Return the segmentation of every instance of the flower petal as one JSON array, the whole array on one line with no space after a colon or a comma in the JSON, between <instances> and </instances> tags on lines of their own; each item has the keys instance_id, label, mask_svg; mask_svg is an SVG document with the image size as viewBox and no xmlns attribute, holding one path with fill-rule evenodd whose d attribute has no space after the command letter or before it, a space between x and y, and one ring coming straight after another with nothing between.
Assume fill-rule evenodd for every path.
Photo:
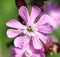
<instances>
[{"instance_id":1,"label":"flower petal","mask_svg":"<svg viewBox=\"0 0 60 57\"><path fill-rule=\"evenodd\" d=\"M27 36L23 37L25 36L21 37L23 36L19 37L17 37L14 41L15 48L16 47L22 48L27 46L25 45L28 45L30 40Z\"/></svg>"},{"instance_id":2,"label":"flower petal","mask_svg":"<svg viewBox=\"0 0 60 57\"><path fill-rule=\"evenodd\" d=\"M16 47L14 47L9 50L14 54L22 54L23 52L24 51Z\"/></svg>"},{"instance_id":3,"label":"flower petal","mask_svg":"<svg viewBox=\"0 0 60 57\"><path fill-rule=\"evenodd\" d=\"M41 53L37 54L32 54L32 57L45 57L45 54L44 53Z\"/></svg>"},{"instance_id":4,"label":"flower petal","mask_svg":"<svg viewBox=\"0 0 60 57\"><path fill-rule=\"evenodd\" d=\"M39 10L41 9L36 6L33 6L32 9L31 13L30 18L31 23L33 23L38 15L39 15L41 10Z\"/></svg>"},{"instance_id":5,"label":"flower petal","mask_svg":"<svg viewBox=\"0 0 60 57\"><path fill-rule=\"evenodd\" d=\"M57 11L50 11L50 16L53 18L57 25L56 27L56 29L59 24L60 26L60 10L55 10Z\"/></svg>"},{"instance_id":6,"label":"flower petal","mask_svg":"<svg viewBox=\"0 0 60 57\"><path fill-rule=\"evenodd\" d=\"M8 37L11 38L15 37L22 33L22 30L20 30L8 29L7 32L6 32Z\"/></svg>"},{"instance_id":7,"label":"flower petal","mask_svg":"<svg viewBox=\"0 0 60 57\"><path fill-rule=\"evenodd\" d=\"M40 57L45 57L45 54L44 53L40 53Z\"/></svg>"},{"instance_id":8,"label":"flower petal","mask_svg":"<svg viewBox=\"0 0 60 57\"><path fill-rule=\"evenodd\" d=\"M53 32L53 27L51 25L47 24L42 26L37 27L39 32L45 33L49 34Z\"/></svg>"},{"instance_id":9,"label":"flower petal","mask_svg":"<svg viewBox=\"0 0 60 57\"><path fill-rule=\"evenodd\" d=\"M56 23L53 19L53 18L46 14L44 14L39 20L36 24L38 26L44 25L45 24L49 24L55 28L57 24Z\"/></svg>"},{"instance_id":10,"label":"flower petal","mask_svg":"<svg viewBox=\"0 0 60 57\"><path fill-rule=\"evenodd\" d=\"M57 26L60 25L60 6L58 6L59 4L58 3L48 2L45 6L45 13L46 13L51 16L54 20L54 22L55 20L57 25L55 26L54 24L54 28L55 28L59 27ZM52 7L52 5L53 5L53 6Z\"/></svg>"},{"instance_id":11,"label":"flower petal","mask_svg":"<svg viewBox=\"0 0 60 57\"><path fill-rule=\"evenodd\" d=\"M32 39L33 44L34 48L39 49L43 48L42 47L42 44L39 39L39 37L38 39L35 35Z\"/></svg>"},{"instance_id":12,"label":"flower petal","mask_svg":"<svg viewBox=\"0 0 60 57\"><path fill-rule=\"evenodd\" d=\"M56 37L52 35L53 36L48 36L51 40L51 41L55 43L59 43L59 41Z\"/></svg>"},{"instance_id":13,"label":"flower petal","mask_svg":"<svg viewBox=\"0 0 60 57\"><path fill-rule=\"evenodd\" d=\"M14 28L22 29L26 27L23 25L18 21L13 19L14 20L11 20L5 24L8 26Z\"/></svg>"},{"instance_id":14,"label":"flower petal","mask_svg":"<svg viewBox=\"0 0 60 57\"><path fill-rule=\"evenodd\" d=\"M30 57L41 57L40 54L32 54L32 56Z\"/></svg>"},{"instance_id":15,"label":"flower petal","mask_svg":"<svg viewBox=\"0 0 60 57\"><path fill-rule=\"evenodd\" d=\"M21 53L17 54L13 57L22 57L23 55L24 54L19 54Z\"/></svg>"},{"instance_id":16,"label":"flower petal","mask_svg":"<svg viewBox=\"0 0 60 57\"><path fill-rule=\"evenodd\" d=\"M21 6L23 7L20 7L19 11L19 15L22 17L26 24L28 22L29 16L28 10L25 6Z\"/></svg>"},{"instance_id":17,"label":"flower petal","mask_svg":"<svg viewBox=\"0 0 60 57\"><path fill-rule=\"evenodd\" d=\"M11 48L10 50L13 55L13 57L20 57L21 56L22 57L24 51L18 48L14 47L15 48Z\"/></svg>"},{"instance_id":18,"label":"flower petal","mask_svg":"<svg viewBox=\"0 0 60 57\"><path fill-rule=\"evenodd\" d=\"M35 32L36 36L44 43L46 44L50 41L49 40L48 36L45 35L38 32Z\"/></svg>"}]
</instances>

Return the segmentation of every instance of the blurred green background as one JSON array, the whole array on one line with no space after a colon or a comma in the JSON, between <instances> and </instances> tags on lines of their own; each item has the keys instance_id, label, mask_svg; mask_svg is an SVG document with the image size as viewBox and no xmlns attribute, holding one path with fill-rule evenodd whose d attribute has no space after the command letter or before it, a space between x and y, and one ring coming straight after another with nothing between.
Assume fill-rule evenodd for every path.
<instances>
[{"instance_id":1,"label":"blurred green background","mask_svg":"<svg viewBox=\"0 0 60 57\"><path fill-rule=\"evenodd\" d=\"M9 39L6 34L6 32L8 28L5 24L8 20L13 19L15 19L18 15L18 10L15 4L15 0L0 0L0 57L11 57L10 50L9 51L10 47L6 45L11 41L12 40L14 39ZM55 35L60 41L60 27L56 29L52 34ZM60 52L59 54L51 56L52 55L47 55L47 57L60 57ZM53 1L57 1L55 0L50 0ZM60 0L56 0L59 1L60 1ZM28 1L30 0L26 0Z\"/></svg>"}]
</instances>

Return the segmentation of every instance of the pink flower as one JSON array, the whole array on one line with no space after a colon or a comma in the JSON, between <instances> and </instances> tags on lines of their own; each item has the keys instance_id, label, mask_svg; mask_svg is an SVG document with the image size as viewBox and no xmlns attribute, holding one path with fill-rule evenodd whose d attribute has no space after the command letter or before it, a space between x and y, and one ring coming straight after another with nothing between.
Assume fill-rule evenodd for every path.
<instances>
[{"instance_id":1,"label":"pink flower","mask_svg":"<svg viewBox=\"0 0 60 57\"><path fill-rule=\"evenodd\" d=\"M51 39L51 42L58 43L59 43L59 41L57 37L53 35L48 37Z\"/></svg>"},{"instance_id":2,"label":"pink flower","mask_svg":"<svg viewBox=\"0 0 60 57\"><path fill-rule=\"evenodd\" d=\"M60 25L60 6L56 3L48 2L48 3L45 7L45 13L46 13L52 17L55 22L55 24L53 24L54 29L55 28L59 27L57 26Z\"/></svg>"},{"instance_id":3,"label":"pink flower","mask_svg":"<svg viewBox=\"0 0 60 57\"><path fill-rule=\"evenodd\" d=\"M16 47L12 48L11 47L11 51L13 55L13 57L45 57L44 50L42 49L38 50L34 49L31 45L30 48L27 44L23 49L17 48Z\"/></svg>"},{"instance_id":4,"label":"pink flower","mask_svg":"<svg viewBox=\"0 0 60 57\"><path fill-rule=\"evenodd\" d=\"M15 40L14 43L17 48L19 43L26 42L26 41L29 41L24 38L29 38L29 40L32 40L32 43L35 49L36 48L36 49L41 49L42 47L42 44L41 41L44 43L45 43L45 44L48 43L49 39L45 34L50 34L53 31L53 27L49 24L50 21L52 22L51 20L51 17L45 14L35 24L34 22L37 17L40 14L40 9L38 7L34 6L32 7L31 14L30 14L30 17L28 13L28 11L27 8L25 6L20 7L20 9L19 9L19 15L23 18L24 21L25 21L26 25L21 24L19 21L16 20L14 20L15 19L11 20L10 21L6 23L7 26L11 27L16 29L9 29L7 30L7 35L8 37L12 38L12 37L17 37ZM26 35L26 36L21 36L22 32L24 35ZM55 23L53 22L53 24ZM29 35L27 36L27 35ZM17 36L18 36L18 37ZM41 41L40 40L41 40Z\"/></svg>"}]
</instances>

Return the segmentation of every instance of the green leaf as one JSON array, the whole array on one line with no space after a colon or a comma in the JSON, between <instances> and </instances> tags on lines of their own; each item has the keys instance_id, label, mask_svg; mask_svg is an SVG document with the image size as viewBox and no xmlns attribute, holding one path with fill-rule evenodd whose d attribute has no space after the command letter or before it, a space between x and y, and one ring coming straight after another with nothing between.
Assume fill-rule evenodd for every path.
<instances>
[{"instance_id":1,"label":"green leaf","mask_svg":"<svg viewBox=\"0 0 60 57\"><path fill-rule=\"evenodd\" d=\"M52 55L48 54L47 57L60 57L60 53L55 54L57 55Z\"/></svg>"},{"instance_id":2,"label":"green leaf","mask_svg":"<svg viewBox=\"0 0 60 57\"><path fill-rule=\"evenodd\" d=\"M15 0L0 0L0 57L11 57L10 49L11 48L7 47L7 44L13 39L9 39L6 34L6 32L8 28L6 25L6 22L11 19L15 19L17 17L18 13L15 3Z\"/></svg>"}]
</instances>

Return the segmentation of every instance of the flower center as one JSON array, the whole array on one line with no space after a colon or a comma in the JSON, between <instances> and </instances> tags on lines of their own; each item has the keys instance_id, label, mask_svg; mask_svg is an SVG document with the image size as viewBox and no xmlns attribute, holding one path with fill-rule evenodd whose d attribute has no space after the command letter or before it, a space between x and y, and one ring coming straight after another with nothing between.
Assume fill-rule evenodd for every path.
<instances>
[{"instance_id":1,"label":"flower center","mask_svg":"<svg viewBox=\"0 0 60 57\"><path fill-rule=\"evenodd\" d=\"M24 34L26 34L30 36L34 36L34 32L35 30L34 26L30 27L32 26L27 26L29 27L26 27L25 31L24 29Z\"/></svg>"},{"instance_id":2,"label":"flower center","mask_svg":"<svg viewBox=\"0 0 60 57\"><path fill-rule=\"evenodd\" d=\"M28 50L25 52L25 56L27 57L31 57L32 53L30 50Z\"/></svg>"},{"instance_id":3,"label":"flower center","mask_svg":"<svg viewBox=\"0 0 60 57\"><path fill-rule=\"evenodd\" d=\"M33 30L31 26L30 25L27 29L27 31L32 32L33 32Z\"/></svg>"}]
</instances>

